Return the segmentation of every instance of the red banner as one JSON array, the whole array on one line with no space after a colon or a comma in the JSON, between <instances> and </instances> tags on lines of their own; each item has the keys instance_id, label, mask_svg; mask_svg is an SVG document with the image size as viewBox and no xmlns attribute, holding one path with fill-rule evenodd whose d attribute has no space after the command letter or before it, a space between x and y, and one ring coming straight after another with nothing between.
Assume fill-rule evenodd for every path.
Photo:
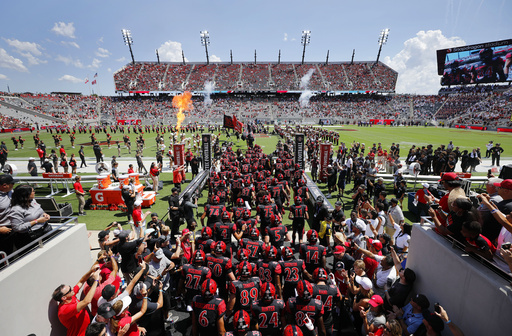
<instances>
[{"instance_id":1,"label":"red banner","mask_svg":"<svg viewBox=\"0 0 512 336\"><path fill-rule=\"evenodd\" d=\"M30 128L11 128L7 129L1 129L0 132L1 133L19 132L24 131L30 131Z\"/></svg>"},{"instance_id":2,"label":"red banner","mask_svg":"<svg viewBox=\"0 0 512 336\"><path fill-rule=\"evenodd\" d=\"M320 179L321 181L325 181L326 174L326 170L329 163L329 160L331 148L331 144L326 143L322 143L321 145L320 143Z\"/></svg>"},{"instance_id":3,"label":"red banner","mask_svg":"<svg viewBox=\"0 0 512 336\"><path fill-rule=\"evenodd\" d=\"M72 174L70 173L44 173L42 174L43 178L71 178L72 176Z\"/></svg>"},{"instance_id":4,"label":"red banner","mask_svg":"<svg viewBox=\"0 0 512 336\"><path fill-rule=\"evenodd\" d=\"M498 128L497 131L500 132L512 132L512 129L510 128Z\"/></svg>"},{"instance_id":5,"label":"red banner","mask_svg":"<svg viewBox=\"0 0 512 336\"><path fill-rule=\"evenodd\" d=\"M141 125L141 119L118 119L117 121L117 125Z\"/></svg>"},{"instance_id":6,"label":"red banner","mask_svg":"<svg viewBox=\"0 0 512 336\"><path fill-rule=\"evenodd\" d=\"M459 125L455 125L455 128L469 129L478 130L487 130L487 127L479 126L475 126Z\"/></svg>"},{"instance_id":7,"label":"red banner","mask_svg":"<svg viewBox=\"0 0 512 336\"><path fill-rule=\"evenodd\" d=\"M174 144L174 156L175 164L181 166L181 165L185 165L184 150L184 144Z\"/></svg>"}]
</instances>

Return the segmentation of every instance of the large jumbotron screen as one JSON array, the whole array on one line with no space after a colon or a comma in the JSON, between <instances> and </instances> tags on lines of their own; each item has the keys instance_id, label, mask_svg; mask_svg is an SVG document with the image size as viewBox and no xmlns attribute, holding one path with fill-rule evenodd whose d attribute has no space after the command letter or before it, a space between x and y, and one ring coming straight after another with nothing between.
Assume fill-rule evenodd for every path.
<instances>
[{"instance_id":1,"label":"large jumbotron screen","mask_svg":"<svg viewBox=\"0 0 512 336\"><path fill-rule=\"evenodd\" d=\"M472 84L487 83L508 82L512 81L512 72L510 67L512 64L512 39L466 46L439 50L437 50L438 73L441 77L441 85L449 85Z\"/></svg>"}]
</instances>

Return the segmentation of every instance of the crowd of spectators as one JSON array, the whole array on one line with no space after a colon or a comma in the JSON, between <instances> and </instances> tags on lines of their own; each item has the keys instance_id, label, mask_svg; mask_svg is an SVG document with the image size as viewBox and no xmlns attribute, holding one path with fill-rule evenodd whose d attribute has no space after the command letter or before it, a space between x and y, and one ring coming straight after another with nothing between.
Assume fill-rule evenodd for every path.
<instances>
[{"instance_id":1,"label":"crowd of spectators","mask_svg":"<svg viewBox=\"0 0 512 336\"><path fill-rule=\"evenodd\" d=\"M205 91L205 82L213 82L213 80L217 71L217 66L214 64L205 65L207 64L194 64L188 76L186 84L185 89L191 91ZM221 89L220 87L216 89Z\"/></svg>"},{"instance_id":2,"label":"crowd of spectators","mask_svg":"<svg viewBox=\"0 0 512 336\"><path fill-rule=\"evenodd\" d=\"M146 90L146 91L158 89L158 90L162 90L161 84L164 75L167 68L167 64L152 63L146 62L148 63L143 63L141 70L139 71L136 79L137 83L137 90Z\"/></svg>"},{"instance_id":3,"label":"crowd of spectators","mask_svg":"<svg viewBox=\"0 0 512 336\"><path fill-rule=\"evenodd\" d=\"M342 64L337 63L327 64L258 63L218 64L176 64L172 63L162 64L147 62L141 62L134 64L129 64L114 74L116 89L120 91L140 90L159 91L182 90L185 83L187 90L204 90L204 82L214 80L216 89L221 90L300 90L300 79L312 68L316 70L309 83L309 90L377 90L394 91L398 74L383 64L364 63Z\"/></svg>"},{"instance_id":4,"label":"crowd of spectators","mask_svg":"<svg viewBox=\"0 0 512 336\"><path fill-rule=\"evenodd\" d=\"M249 63L241 64L242 72L242 88L245 90L251 90L255 91L264 90L268 89L269 73L269 65L264 63L260 64ZM219 87L223 87L220 84Z\"/></svg>"},{"instance_id":5,"label":"crowd of spectators","mask_svg":"<svg viewBox=\"0 0 512 336\"><path fill-rule=\"evenodd\" d=\"M234 90L238 88L238 83L240 80L240 70L242 66L241 64L219 64L217 72L215 78L215 84L217 88L222 88L226 90Z\"/></svg>"},{"instance_id":6,"label":"crowd of spectators","mask_svg":"<svg viewBox=\"0 0 512 336\"><path fill-rule=\"evenodd\" d=\"M29 127L31 123L24 122L19 119L12 117L3 115L1 116L0 117L0 127L1 129L5 129L22 128Z\"/></svg>"},{"instance_id":7,"label":"crowd of spectators","mask_svg":"<svg viewBox=\"0 0 512 336\"><path fill-rule=\"evenodd\" d=\"M185 81L193 65L187 64L182 65L180 64L169 64L169 65L166 71L165 78L165 85L164 90L184 90L182 85Z\"/></svg>"},{"instance_id":8,"label":"crowd of spectators","mask_svg":"<svg viewBox=\"0 0 512 336\"><path fill-rule=\"evenodd\" d=\"M355 124L361 121L392 119L394 125L423 124L445 125L452 126L458 124L488 127L507 127L512 126L509 113L512 103L512 91L499 89L492 91L478 87L463 90L446 92L439 95L370 95L312 96L306 104L299 103L299 97L292 95L274 97L263 94L247 95L213 96L207 105L204 97L198 96L193 97L193 110L185 112L196 121L203 122L213 121L222 122L223 114L235 114L243 119L261 119L266 120L273 117L283 120L297 120L305 118L310 120L329 119L336 123ZM171 98L162 96L156 97L135 96L123 97L104 97L73 95L26 94L4 94L2 99L12 104L72 123L95 120L101 115L102 120L113 122L117 119L131 119L156 120L156 118L173 119L177 110L172 107ZM223 81L237 85L239 76L245 86L244 78L249 76L258 77L260 81L257 88L263 83L268 64L240 64L236 65L222 65L231 70L229 77L224 77ZM294 68L293 64L270 65L272 74L276 69L281 69L280 77L292 82L297 83L303 72L312 68L308 66ZM195 89L204 90L205 83L198 80L220 78L220 65L201 66L202 71L198 69L192 77L198 85ZM35 118L44 118L39 115L25 115L16 109L16 115L8 115L27 123L43 123ZM322 81L319 72L315 70L309 84L315 86ZM357 69L366 71L373 68L358 65ZM151 63L147 66L156 72L157 66ZM179 69L179 67L168 65L168 71Z\"/></svg>"}]
</instances>

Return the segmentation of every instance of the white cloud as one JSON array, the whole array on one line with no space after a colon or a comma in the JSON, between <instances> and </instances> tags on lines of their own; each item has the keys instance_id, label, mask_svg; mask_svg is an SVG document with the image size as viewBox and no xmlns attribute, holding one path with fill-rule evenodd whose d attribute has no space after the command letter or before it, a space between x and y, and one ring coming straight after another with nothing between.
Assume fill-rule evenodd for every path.
<instances>
[{"instance_id":1,"label":"white cloud","mask_svg":"<svg viewBox=\"0 0 512 336\"><path fill-rule=\"evenodd\" d=\"M9 80L9 79L6 75L0 74L0 80Z\"/></svg>"},{"instance_id":2,"label":"white cloud","mask_svg":"<svg viewBox=\"0 0 512 336\"><path fill-rule=\"evenodd\" d=\"M93 69L98 69L100 66L102 61L95 58L94 58L92 62L88 67L89 68L95 70Z\"/></svg>"},{"instance_id":3,"label":"white cloud","mask_svg":"<svg viewBox=\"0 0 512 336\"><path fill-rule=\"evenodd\" d=\"M163 44L158 48L159 54L162 61L178 62L182 61L182 50L181 43L169 40ZM189 61L186 59L185 57L185 61Z\"/></svg>"},{"instance_id":4,"label":"white cloud","mask_svg":"<svg viewBox=\"0 0 512 336\"><path fill-rule=\"evenodd\" d=\"M75 34L74 36L75 30L74 23L72 22L68 23L60 22L56 22L51 30L52 31L56 34L59 35L71 38L75 38Z\"/></svg>"},{"instance_id":5,"label":"white cloud","mask_svg":"<svg viewBox=\"0 0 512 336\"><path fill-rule=\"evenodd\" d=\"M430 30L428 31L419 31L415 37L411 38L404 42L404 48L397 54L393 58L385 57L383 62L398 72L398 79L396 87L397 93L437 94L440 87L440 78L437 72L437 67L436 50L452 47L461 46L466 44L460 37L445 37L440 30Z\"/></svg>"},{"instance_id":6,"label":"white cloud","mask_svg":"<svg viewBox=\"0 0 512 336\"><path fill-rule=\"evenodd\" d=\"M59 55L54 59L57 61L62 62L67 65L72 65L79 68L83 68L84 67L82 63L79 59L72 59L71 57L67 57L60 55Z\"/></svg>"},{"instance_id":7,"label":"white cloud","mask_svg":"<svg viewBox=\"0 0 512 336\"><path fill-rule=\"evenodd\" d=\"M80 49L80 47L77 43L73 41L69 42L65 41L61 41L61 44L66 45L68 45L74 47L78 49Z\"/></svg>"},{"instance_id":8,"label":"white cloud","mask_svg":"<svg viewBox=\"0 0 512 336\"><path fill-rule=\"evenodd\" d=\"M21 55L27 59L29 65L34 65L47 63L47 60L41 60L35 56L42 56L42 51L39 49L44 49L36 43L32 42L28 42L20 41L16 39L4 39L9 45L15 49L17 53Z\"/></svg>"},{"instance_id":9,"label":"white cloud","mask_svg":"<svg viewBox=\"0 0 512 336\"><path fill-rule=\"evenodd\" d=\"M127 58L126 60L126 57L122 56L124 57L119 58L114 61L118 62L126 62Z\"/></svg>"},{"instance_id":10,"label":"white cloud","mask_svg":"<svg viewBox=\"0 0 512 336\"><path fill-rule=\"evenodd\" d=\"M14 39L4 39L10 46L15 48L18 52L28 52L36 56L38 56L42 55L42 52L38 49L42 49L42 47L36 43L32 42L25 42Z\"/></svg>"},{"instance_id":11,"label":"white cloud","mask_svg":"<svg viewBox=\"0 0 512 336\"><path fill-rule=\"evenodd\" d=\"M220 57L219 57L215 55L212 55L209 57L211 62L221 62L221 61Z\"/></svg>"},{"instance_id":12,"label":"white cloud","mask_svg":"<svg viewBox=\"0 0 512 336\"><path fill-rule=\"evenodd\" d=\"M0 48L0 67L7 68L18 71L23 72L28 72L28 70L23 63L23 61L12 56L7 53L7 51L2 48Z\"/></svg>"},{"instance_id":13,"label":"white cloud","mask_svg":"<svg viewBox=\"0 0 512 336\"><path fill-rule=\"evenodd\" d=\"M104 58L109 57L111 54L108 50L103 48L99 47L97 51L95 53L96 56Z\"/></svg>"},{"instance_id":14,"label":"white cloud","mask_svg":"<svg viewBox=\"0 0 512 336\"><path fill-rule=\"evenodd\" d=\"M45 64L49 61L45 60L42 60L37 58L31 54L29 53L19 53L26 58L30 66L31 65Z\"/></svg>"},{"instance_id":15,"label":"white cloud","mask_svg":"<svg viewBox=\"0 0 512 336\"><path fill-rule=\"evenodd\" d=\"M109 72L112 72L111 68L107 68L108 73Z\"/></svg>"},{"instance_id":16,"label":"white cloud","mask_svg":"<svg viewBox=\"0 0 512 336\"><path fill-rule=\"evenodd\" d=\"M103 43L104 39L104 37L100 37L98 40L99 43Z\"/></svg>"},{"instance_id":17,"label":"white cloud","mask_svg":"<svg viewBox=\"0 0 512 336\"><path fill-rule=\"evenodd\" d=\"M85 82L85 80L83 79L78 78L71 75L65 75L58 79L60 81L67 81L73 83L78 83Z\"/></svg>"},{"instance_id":18,"label":"white cloud","mask_svg":"<svg viewBox=\"0 0 512 336\"><path fill-rule=\"evenodd\" d=\"M284 40L286 42L288 39L288 35L289 34L285 33L284 34L283 42Z\"/></svg>"}]
</instances>

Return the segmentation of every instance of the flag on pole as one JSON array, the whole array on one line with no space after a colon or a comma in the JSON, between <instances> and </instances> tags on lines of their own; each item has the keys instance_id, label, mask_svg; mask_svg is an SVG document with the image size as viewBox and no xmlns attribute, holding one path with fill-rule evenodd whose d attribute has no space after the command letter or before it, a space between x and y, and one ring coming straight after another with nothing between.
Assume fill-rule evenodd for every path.
<instances>
[{"instance_id":1,"label":"flag on pole","mask_svg":"<svg viewBox=\"0 0 512 336\"><path fill-rule=\"evenodd\" d=\"M85 84L86 84L90 81L89 80L87 77L85 80Z\"/></svg>"},{"instance_id":2,"label":"flag on pole","mask_svg":"<svg viewBox=\"0 0 512 336\"><path fill-rule=\"evenodd\" d=\"M94 80L90 83L93 85L95 85L96 84L96 80Z\"/></svg>"},{"instance_id":3,"label":"flag on pole","mask_svg":"<svg viewBox=\"0 0 512 336\"><path fill-rule=\"evenodd\" d=\"M98 75L99 74L95 73L94 77L95 79Z\"/></svg>"},{"instance_id":4,"label":"flag on pole","mask_svg":"<svg viewBox=\"0 0 512 336\"><path fill-rule=\"evenodd\" d=\"M228 116L224 115L224 121L223 125L225 128L229 128L233 129L234 128L233 119L231 116Z\"/></svg>"}]
</instances>

